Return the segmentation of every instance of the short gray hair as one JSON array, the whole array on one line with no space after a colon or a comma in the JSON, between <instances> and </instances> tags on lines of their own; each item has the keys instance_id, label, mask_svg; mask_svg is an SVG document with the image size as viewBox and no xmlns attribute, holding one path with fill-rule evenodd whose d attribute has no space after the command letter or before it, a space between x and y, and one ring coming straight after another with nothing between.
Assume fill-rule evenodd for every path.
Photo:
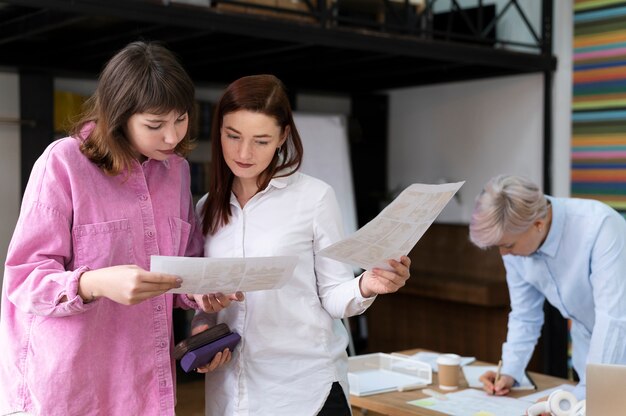
<instances>
[{"instance_id":1,"label":"short gray hair","mask_svg":"<svg viewBox=\"0 0 626 416\"><path fill-rule=\"evenodd\" d=\"M484 248L494 246L501 240L504 233L510 233L517 234L525 231L538 219L546 216L548 207L548 201L538 186L526 178L518 176L500 175L491 179L485 186L481 194L477 197L475 206L470 223L470 240L479 247Z\"/></svg>"}]
</instances>

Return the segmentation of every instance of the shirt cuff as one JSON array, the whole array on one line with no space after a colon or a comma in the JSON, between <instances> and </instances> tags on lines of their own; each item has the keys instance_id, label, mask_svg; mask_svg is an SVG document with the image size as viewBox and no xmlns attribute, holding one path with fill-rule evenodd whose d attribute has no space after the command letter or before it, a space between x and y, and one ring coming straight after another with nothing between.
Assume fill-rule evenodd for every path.
<instances>
[{"instance_id":1,"label":"shirt cuff","mask_svg":"<svg viewBox=\"0 0 626 416\"><path fill-rule=\"evenodd\" d=\"M78 294L79 279L84 272L91 270L88 266L82 266L70 273L65 289L65 293L60 293L57 299L59 303L63 297L67 298L64 306L67 312L78 312L88 310L94 307L95 301L93 302L86 303Z\"/></svg>"},{"instance_id":2,"label":"shirt cuff","mask_svg":"<svg viewBox=\"0 0 626 416\"><path fill-rule=\"evenodd\" d=\"M584 400L586 397L586 385L581 383L580 383L573 389L572 393L577 399L578 400Z\"/></svg>"},{"instance_id":3,"label":"shirt cuff","mask_svg":"<svg viewBox=\"0 0 626 416\"><path fill-rule=\"evenodd\" d=\"M176 294L175 297L175 306L178 307L185 309L189 309L200 310L200 308L198 304L193 300L189 299L187 295L185 294Z\"/></svg>"},{"instance_id":4,"label":"shirt cuff","mask_svg":"<svg viewBox=\"0 0 626 416\"><path fill-rule=\"evenodd\" d=\"M361 292L360 287L360 283L363 276L365 272L356 278L352 281L354 286L353 291L353 297L360 305L366 309L368 307L373 303L376 298L377 298L378 294L374 294L374 296L368 297L364 297Z\"/></svg>"},{"instance_id":5,"label":"shirt cuff","mask_svg":"<svg viewBox=\"0 0 626 416\"><path fill-rule=\"evenodd\" d=\"M518 385L520 381L523 380L524 376L524 369L517 368L513 366L509 366L503 365L501 370L501 374L503 374L511 376L515 381Z\"/></svg>"}]
</instances>

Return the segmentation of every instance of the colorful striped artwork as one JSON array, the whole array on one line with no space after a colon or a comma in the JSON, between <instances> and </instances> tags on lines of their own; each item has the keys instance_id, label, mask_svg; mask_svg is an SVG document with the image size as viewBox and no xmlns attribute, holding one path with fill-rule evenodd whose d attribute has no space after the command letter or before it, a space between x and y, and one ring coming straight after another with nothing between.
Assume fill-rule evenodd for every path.
<instances>
[{"instance_id":1,"label":"colorful striped artwork","mask_svg":"<svg viewBox=\"0 0 626 416\"><path fill-rule=\"evenodd\" d=\"M592 198L600 200L612 206L626 216L626 0L574 0L573 98L572 109L572 178L571 193L573 197Z\"/></svg>"}]
</instances>

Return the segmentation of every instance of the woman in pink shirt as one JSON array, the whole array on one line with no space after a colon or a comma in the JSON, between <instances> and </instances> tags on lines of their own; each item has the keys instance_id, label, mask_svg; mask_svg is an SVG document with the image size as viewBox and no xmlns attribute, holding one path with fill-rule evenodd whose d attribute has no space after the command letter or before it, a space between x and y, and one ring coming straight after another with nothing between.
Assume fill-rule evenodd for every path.
<instances>
[{"instance_id":1,"label":"woman in pink shirt","mask_svg":"<svg viewBox=\"0 0 626 416\"><path fill-rule=\"evenodd\" d=\"M100 76L98 86L72 136L52 142L34 165L23 199L20 215L7 255L3 285L0 324L0 415L23 411L33 415L174 415L175 402L175 364L172 360L172 308L178 307L217 311L237 296L211 295L173 295L166 292L182 283L176 276L149 272L150 255L200 256L203 252L203 240L191 201L189 165L183 157L191 148L189 127L194 121L194 84L170 51L158 45L135 41L110 59ZM215 367L229 360L230 352L219 353L211 364Z\"/></svg>"}]
</instances>

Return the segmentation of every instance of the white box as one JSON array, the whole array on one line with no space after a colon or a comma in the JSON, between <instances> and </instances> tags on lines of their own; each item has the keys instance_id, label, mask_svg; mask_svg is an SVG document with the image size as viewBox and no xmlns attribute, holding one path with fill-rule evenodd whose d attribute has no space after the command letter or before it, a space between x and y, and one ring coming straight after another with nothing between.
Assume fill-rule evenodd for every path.
<instances>
[{"instance_id":1,"label":"white box","mask_svg":"<svg viewBox=\"0 0 626 416\"><path fill-rule=\"evenodd\" d=\"M349 357L348 374L350 393L357 396L364 396L381 393L421 387L432 383L432 369L429 364L411 359L383 353L373 353L364 355Z\"/></svg>"}]
</instances>

